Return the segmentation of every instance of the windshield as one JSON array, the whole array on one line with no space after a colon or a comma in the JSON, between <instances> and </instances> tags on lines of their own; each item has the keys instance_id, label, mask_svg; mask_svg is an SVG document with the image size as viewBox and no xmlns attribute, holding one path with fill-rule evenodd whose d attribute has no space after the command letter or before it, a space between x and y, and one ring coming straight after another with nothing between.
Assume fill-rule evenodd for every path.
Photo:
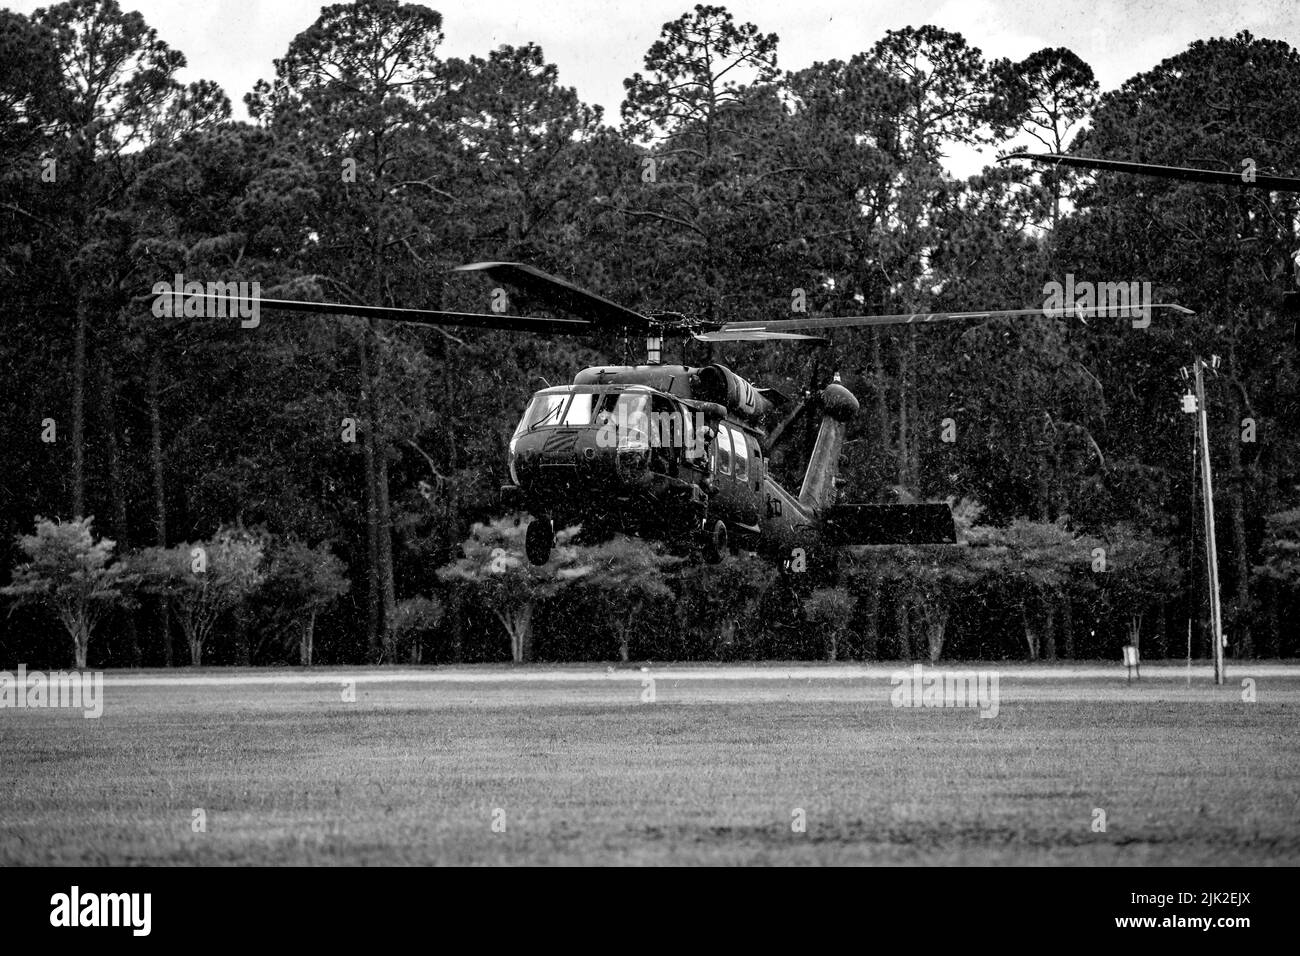
<instances>
[{"instance_id":1,"label":"windshield","mask_svg":"<svg viewBox=\"0 0 1300 956\"><path fill-rule=\"evenodd\" d=\"M629 393L610 392L606 393L549 391L536 393L526 408L515 433L515 437L540 427L578 427L612 423L616 426L619 447L643 447L648 440L649 424L648 419L649 395L641 392Z\"/></svg>"},{"instance_id":2,"label":"windshield","mask_svg":"<svg viewBox=\"0 0 1300 956\"><path fill-rule=\"evenodd\" d=\"M647 414L649 396L641 392L603 395L599 405L598 424L613 423L617 437L617 448L649 448L649 424Z\"/></svg>"},{"instance_id":3,"label":"windshield","mask_svg":"<svg viewBox=\"0 0 1300 956\"><path fill-rule=\"evenodd\" d=\"M614 396L600 395L589 392L539 392L534 396L525 410L515 434L516 437L524 432L545 426L584 426L591 425L595 406L604 407Z\"/></svg>"},{"instance_id":4,"label":"windshield","mask_svg":"<svg viewBox=\"0 0 1300 956\"><path fill-rule=\"evenodd\" d=\"M526 408L516 434L545 425L558 425L570 396L564 393L537 393Z\"/></svg>"},{"instance_id":5,"label":"windshield","mask_svg":"<svg viewBox=\"0 0 1300 956\"><path fill-rule=\"evenodd\" d=\"M576 426L587 425L591 423L593 400L597 397L590 393L573 393L568 407L563 416L562 423L567 426Z\"/></svg>"}]
</instances>

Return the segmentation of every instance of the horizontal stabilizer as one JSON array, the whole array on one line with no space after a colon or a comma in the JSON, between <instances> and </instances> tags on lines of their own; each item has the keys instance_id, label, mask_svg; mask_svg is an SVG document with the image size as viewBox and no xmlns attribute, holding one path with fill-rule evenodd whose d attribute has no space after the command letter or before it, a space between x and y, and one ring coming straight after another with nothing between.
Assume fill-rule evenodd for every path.
<instances>
[{"instance_id":1,"label":"horizontal stabilizer","mask_svg":"<svg viewBox=\"0 0 1300 956\"><path fill-rule=\"evenodd\" d=\"M842 545L914 545L956 543L955 527L950 507L945 503L924 503L920 504L852 504L834 505L821 512L822 534L832 543Z\"/></svg>"}]
</instances>

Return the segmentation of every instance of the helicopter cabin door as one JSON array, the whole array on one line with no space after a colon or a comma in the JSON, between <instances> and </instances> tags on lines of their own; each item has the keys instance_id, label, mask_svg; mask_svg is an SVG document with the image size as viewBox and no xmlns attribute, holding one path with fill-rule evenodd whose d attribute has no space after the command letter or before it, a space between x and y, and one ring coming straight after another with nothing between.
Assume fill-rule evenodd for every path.
<instances>
[{"instance_id":1,"label":"helicopter cabin door","mask_svg":"<svg viewBox=\"0 0 1300 956\"><path fill-rule=\"evenodd\" d=\"M764 464L758 442L742 430L725 422L719 422L714 444L713 477L718 507L730 524L757 533L762 495Z\"/></svg>"}]
</instances>

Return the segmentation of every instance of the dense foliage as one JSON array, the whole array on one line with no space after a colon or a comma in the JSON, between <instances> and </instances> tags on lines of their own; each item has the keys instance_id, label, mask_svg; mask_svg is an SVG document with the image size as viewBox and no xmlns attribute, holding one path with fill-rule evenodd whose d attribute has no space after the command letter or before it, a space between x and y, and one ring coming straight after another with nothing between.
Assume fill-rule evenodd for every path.
<instances>
[{"instance_id":1,"label":"dense foliage","mask_svg":"<svg viewBox=\"0 0 1300 956\"><path fill-rule=\"evenodd\" d=\"M1292 282L1296 198L1153 180L991 166L963 181L945 171L944 157L956 144L1071 149L1161 163L1300 171L1300 56L1285 43L1243 35L1203 41L1102 94L1088 65L1067 48L991 63L962 36L933 25L890 32L853 58L782 71L778 36L704 5L669 23L631 74L616 124L582 101L533 43L445 59L441 14L418 4L373 0L324 7L246 98L254 123L233 121L227 94L210 82L179 83L185 57L115 0L70 0L24 16L0 10L0 446L0 585L5 583L0 662L66 663L70 633L77 663L123 665L597 659L1108 657L1143 634L1145 656L1183 653L1188 619L1205 654L1203 556L1179 369L1198 354L1223 357L1209 394L1227 630L1233 655L1295 655L1299 536L1300 363L1275 301ZM985 321L960 328L835 331L825 347L681 346L686 361L713 359L792 394L836 370L863 401L839 469L847 501L955 500L963 539L957 547L859 549L803 577L742 554L715 568L628 538L591 546L565 536L552 564L535 570L519 557L522 527L497 504L509 433L530 392L596 362L639 358L622 339L583 342L268 314L257 324L155 315L149 290L161 280L257 281L265 295L488 311L494 290L449 268L480 259L529 261L630 306L724 318L1041 305L1049 281L1151 282L1157 301L1179 301L1199 314L1137 328L1122 320ZM794 428L777 460L781 477L797 482L808 447Z\"/></svg>"}]
</instances>

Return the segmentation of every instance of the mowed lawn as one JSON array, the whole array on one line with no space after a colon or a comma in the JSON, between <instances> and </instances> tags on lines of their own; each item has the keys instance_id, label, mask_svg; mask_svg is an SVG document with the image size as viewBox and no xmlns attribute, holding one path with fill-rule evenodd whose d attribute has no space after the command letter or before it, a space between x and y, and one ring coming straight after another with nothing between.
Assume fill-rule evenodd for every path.
<instances>
[{"instance_id":1,"label":"mowed lawn","mask_svg":"<svg viewBox=\"0 0 1300 956\"><path fill-rule=\"evenodd\" d=\"M577 671L587 679L567 682L563 672L465 668L473 682L357 682L355 703L342 700L341 682L376 670L330 672L341 683L123 686L106 687L104 716L95 721L66 710L0 710L0 864L1292 864L1300 864L1300 674L1259 679L1257 703L1243 703L1237 682L1216 689L1200 678L1191 690L1169 676L1128 687L1121 678L1002 679L1000 711L990 720L971 710L893 708L888 678L742 677L658 678L654 703L643 702L640 672ZM1105 811L1106 832L1094 832L1095 809ZM194 832L197 810L205 817L206 832Z\"/></svg>"}]
</instances>

